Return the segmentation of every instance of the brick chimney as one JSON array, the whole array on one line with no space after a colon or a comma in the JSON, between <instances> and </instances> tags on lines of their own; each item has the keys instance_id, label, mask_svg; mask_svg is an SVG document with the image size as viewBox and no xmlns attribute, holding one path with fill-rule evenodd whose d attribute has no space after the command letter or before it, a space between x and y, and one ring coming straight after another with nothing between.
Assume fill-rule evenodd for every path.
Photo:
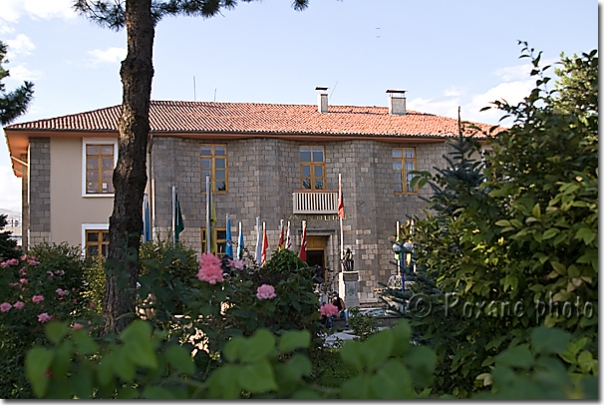
<instances>
[{"instance_id":1,"label":"brick chimney","mask_svg":"<svg viewBox=\"0 0 604 405\"><path fill-rule=\"evenodd\" d=\"M328 111L328 96L327 91L328 87L316 87L317 95L318 112L321 113L327 113Z\"/></svg>"},{"instance_id":2,"label":"brick chimney","mask_svg":"<svg viewBox=\"0 0 604 405\"><path fill-rule=\"evenodd\" d=\"M406 101L405 90L387 90L386 92L389 96L389 114L394 115L406 115Z\"/></svg>"}]
</instances>

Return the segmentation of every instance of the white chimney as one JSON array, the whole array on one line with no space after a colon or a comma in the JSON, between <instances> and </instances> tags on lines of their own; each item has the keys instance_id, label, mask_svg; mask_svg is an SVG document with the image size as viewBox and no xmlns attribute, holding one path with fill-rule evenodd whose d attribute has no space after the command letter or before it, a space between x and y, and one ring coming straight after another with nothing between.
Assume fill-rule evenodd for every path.
<instances>
[{"instance_id":1,"label":"white chimney","mask_svg":"<svg viewBox=\"0 0 604 405\"><path fill-rule=\"evenodd\" d=\"M389 96L389 114L394 115L406 115L406 101L405 90L387 90L386 92Z\"/></svg>"},{"instance_id":2,"label":"white chimney","mask_svg":"<svg viewBox=\"0 0 604 405\"><path fill-rule=\"evenodd\" d=\"M318 93L317 97L318 111L320 113L327 113L328 111L328 96L327 91L328 87L316 87L316 89L315 89Z\"/></svg>"}]
</instances>

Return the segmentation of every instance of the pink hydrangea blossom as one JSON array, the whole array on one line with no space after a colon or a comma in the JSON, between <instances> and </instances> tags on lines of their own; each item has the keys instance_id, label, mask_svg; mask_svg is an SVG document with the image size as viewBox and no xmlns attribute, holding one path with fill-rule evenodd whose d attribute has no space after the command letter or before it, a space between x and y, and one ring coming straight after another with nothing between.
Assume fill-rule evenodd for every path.
<instances>
[{"instance_id":1,"label":"pink hydrangea blossom","mask_svg":"<svg viewBox=\"0 0 604 405\"><path fill-rule=\"evenodd\" d=\"M19 310L21 310L24 306L26 304L22 303L24 302L18 301L13 304L13 307Z\"/></svg>"},{"instance_id":2,"label":"pink hydrangea blossom","mask_svg":"<svg viewBox=\"0 0 604 405\"><path fill-rule=\"evenodd\" d=\"M19 271L19 275L24 276L28 275L27 274L26 270L25 268L21 268Z\"/></svg>"},{"instance_id":3,"label":"pink hydrangea blossom","mask_svg":"<svg viewBox=\"0 0 604 405\"><path fill-rule=\"evenodd\" d=\"M45 323L51 320L52 320L52 316L50 316L46 313L42 313L38 315L38 322L43 323Z\"/></svg>"},{"instance_id":4,"label":"pink hydrangea blossom","mask_svg":"<svg viewBox=\"0 0 604 405\"><path fill-rule=\"evenodd\" d=\"M338 314L339 312L338 307L330 303L328 303L320 307L319 311L323 316L330 317Z\"/></svg>"},{"instance_id":5,"label":"pink hydrangea blossom","mask_svg":"<svg viewBox=\"0 0 604 405\"><path fill-rule=\"evenodd\" d=\"M31 266L35 266L41 263L33 259L30 259L28 262L29 265Z\"/></svg>"},{"instance_id":6,"label":"pink hydrangea blossom","mask_svg":"<svg viewBox=\"0 0 604 405\"><path fill-rule=\"evenodd\" d=\"M26 261L28 258L28 257L25 253L21 258L22 261Z\"/></svg>"},{"instance_id":7,"label":"pink hydrangea blossom","mask_svg":"<svg viewBox=\"0 0 604 405\"><path fill-rule=\"evenodd\" d=\"M24 278L22 278L18 281L22 284L28 284L28 280Z\"/></svg>"},{"instance_id":8,"label":"pink hydrangea blossom","mask_svg":"<svg viewBox=\"0 0 604 405\"><path fill-rule=\"evenodd\" d=\"M221 260L217 258L212 254L204 253L199 261L200 267L197 276L199 280L209 282L207 283L213 284L223 281L223 271L221 267Z\"/></svg>"},{"instance_id":9,"label":"pink hydrangea blossom","mask_svg":"<svg viewBox=\"0 0 604 405\"><path fill-rule=\"evenodd\" d=\"M62 288L58 288L56 291L56 293L60 296L67 296L69 293L69 291L65 290L60 289Z\"/></svg>"},{"instance_id":10,"label":"pink hydrangea blossom","mask_svg":"<svg viewBox=\"0 0 604 405\"><path fill-rule=\"evenodd\" d=\"M12 305L6 302L0 304L0 311L3 312L8 312L12 307Z\"/></svg>"},{"instance_id":11,"label":"pink hydrangea blossom","mask_svg":"<svg viewBox=\"0 0 604 405\"><path fill-rule=\"evenodd\" d=\"M80 329L84 327L83 325L79 323L75 323L72 328L74 330Z\"/></svg>"},{"instance_id":12,"label":"pink hydrangea blossom","mask_svg":"<svg viewBox=\"0 0 604 405\"><path fill-rule=\"evenodd\" d=\"M229 260L229 266L238 270L243 270L245 266L245 262L242 260Z\"/></svg>"},{"instance_id":13,"label":"pink hydrangea blossom","mask_svg":"<svg viewBox=\"0 0 604 405\"><path fill-rule=\"evenodd\" d=\"M35 295L32 297L32 301L36 304L40 303L40 302L44 301L44 297L41 295Z\"/></svg>"},{"instance_id":14,"label":"pink hydrangea blossom","mask_svg":"<svg viewBox=\"0 0 604 405\"><path fill-rule=\"evenodd\" d=\"M257 295L256 293L257 298L261 300L264 299L271 299L276 297L275 291L273 285L263 284L257 288Z\"/></svg>"}]
</instances>

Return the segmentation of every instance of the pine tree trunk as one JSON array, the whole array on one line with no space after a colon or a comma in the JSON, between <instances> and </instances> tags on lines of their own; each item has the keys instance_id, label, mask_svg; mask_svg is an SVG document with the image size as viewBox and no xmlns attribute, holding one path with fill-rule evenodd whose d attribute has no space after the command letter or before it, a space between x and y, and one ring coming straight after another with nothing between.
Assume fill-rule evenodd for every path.
<instances>
[{"instance_id":1,"label":"pine tree trunk","mask_svg":"<svg viewBox=\"0 0 604 405\"><path fill-rule=\"evenodd\" d=\"M147 180L146 169L146 158L147 138L150 130L149 111L153 72L152 55L154 36L154 23L151 13L151 0L126 0L127 57L122 63L120 73L123 86L123 102L121 116L118 122L119 138L118 159L113 178L115 193L113 211L110 218L106 289L103 301L103 315L105 319L105 333L119 332L125 328L133 318L135 306L136 283L138 278L139 264L138 260L142 225L142 199Z\"/></svg>"}]
</instances>

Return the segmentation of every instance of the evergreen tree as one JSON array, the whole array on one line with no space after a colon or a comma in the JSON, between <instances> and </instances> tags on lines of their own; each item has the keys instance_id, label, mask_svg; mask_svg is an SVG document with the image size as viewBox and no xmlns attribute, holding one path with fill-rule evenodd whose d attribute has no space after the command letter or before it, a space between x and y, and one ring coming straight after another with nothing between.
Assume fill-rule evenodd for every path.
<instances>
[{"instance_id":1,"label":"evergreen tree","mask_svg":"<svg viewBox=\"0 0 604 405\"><path fill-rule=\"evenodd\" d=\"M121 116L118 121L119 139L118 161L113 176L115 194L112 214L110 218L108 259L106 271L108 276L103 304L103 314L106 320L105 328L107 332L118 332L124 329L132 319L122 315L134 314L135 288L139 270L138 256L142 226L142 206L143 194L147 179L146 172L146 159L147 137L150 131L149 112L153 68L152 53L156 25L164 16L177 15L209 17L218 14L221 10L235 8L237 0L168 0L164 1L144 0L75 0L75 9L101 25L117 30L125 28L127 35L127 55L121 66L120 74L123 85L123 96ZM307 6L308 0L293 0L293 8L300 11Z\"/></svg>"},{"instance_id":2,"label":"evergreen tree","mask_svg":"<svg viewBox=\"0 0 604 405\"><path fill-rule=\"evenodd\" d=\"M9 71L2 66L9 62L6 58L7 46L0 41L0 124L4 126L15 120L16 118L25 113L33 97L33 83L25 81L24 84L11 92L6 93L5 86L2 82L3 79L10 76Z\"/></svg>"},{"instance_id":3,"label":"evergreen tree","mask_svg":"<svg viewBox=\"0 0 604 405\"><path fill-rule=\"evenodd\" d=\"M21 256L21 251L17 247L17 242L13 239L11 237L12 232L8 231L2 231L7 224L7 215L0 215L0 261L3 261L11 259L18 258Z\"/></svg>"}]
</instances>

